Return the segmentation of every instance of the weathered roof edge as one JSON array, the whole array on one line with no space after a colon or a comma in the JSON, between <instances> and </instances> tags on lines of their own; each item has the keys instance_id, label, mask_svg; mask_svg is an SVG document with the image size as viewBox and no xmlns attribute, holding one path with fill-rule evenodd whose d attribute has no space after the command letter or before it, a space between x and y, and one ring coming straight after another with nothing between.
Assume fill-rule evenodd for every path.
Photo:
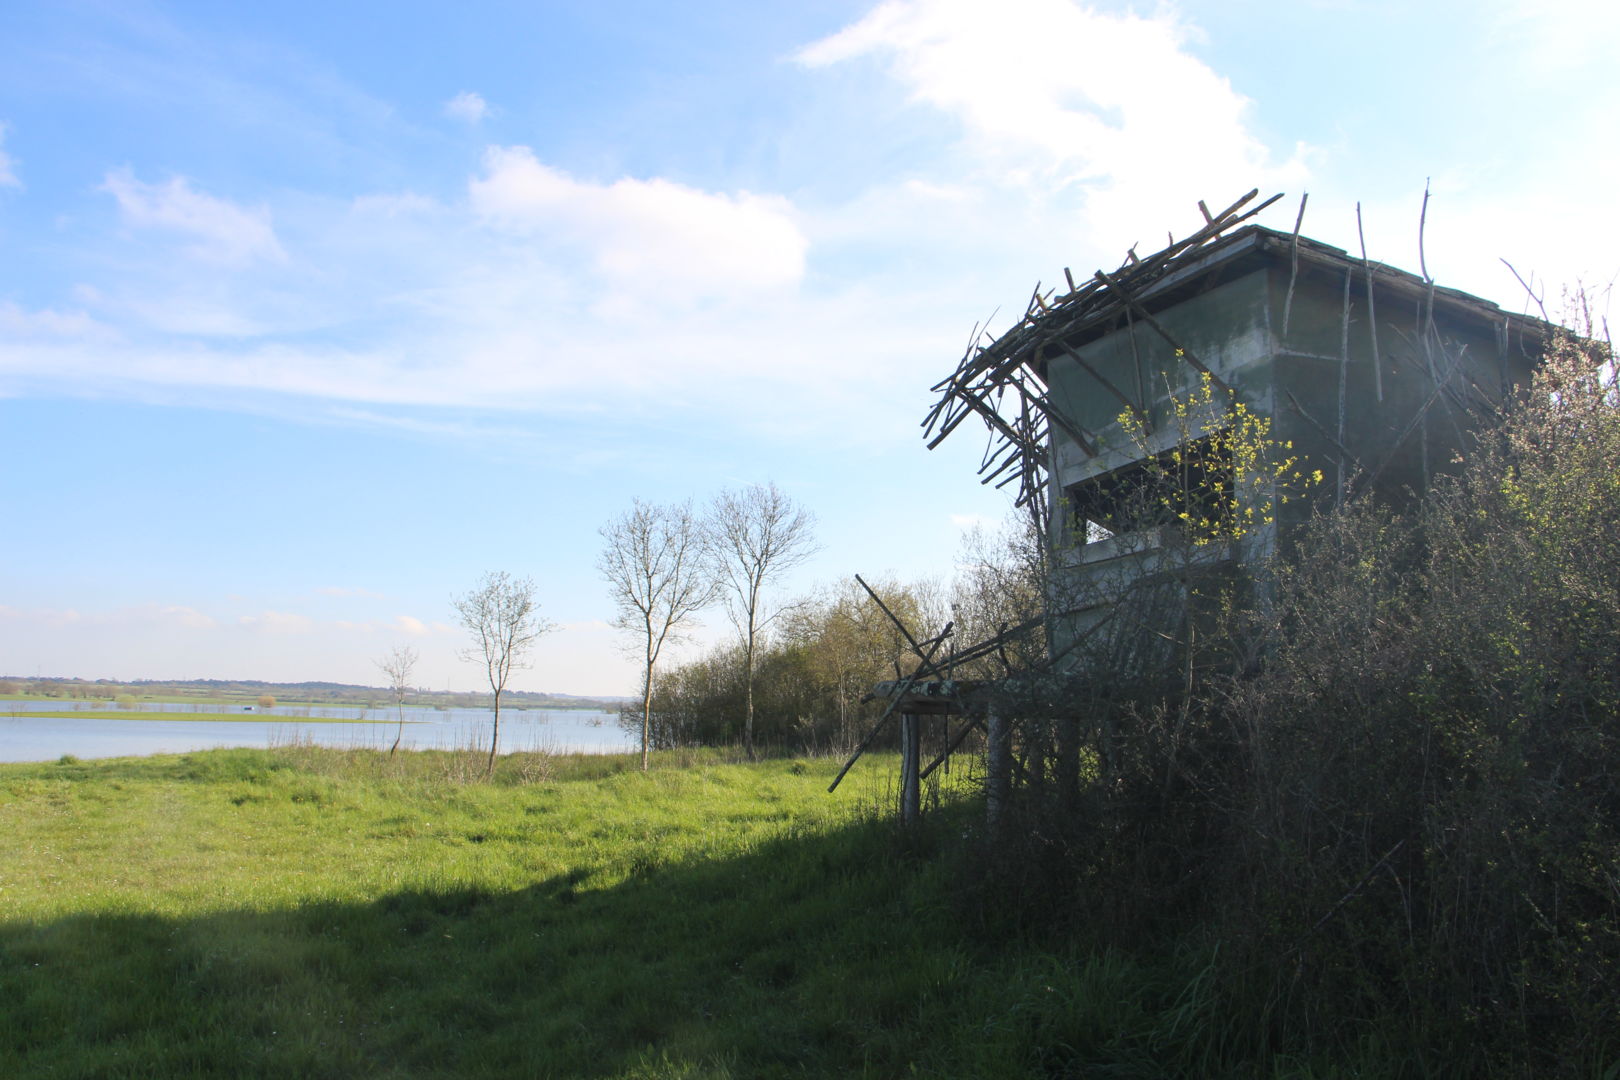
<instances>
[{"instance_id":1,"label":"weathered roof edge","mask_svg":"<svg viewBox=\"0 0 1620 1080\"><path fill-rule=\"evenodd\" d=\"M1436 309L1445 309L1473 320L1511 327L1540 339L1552 332L1553 325L1534 316L1510 312L1494 302L1459 289L1451 288L1390 264L1364 260L1337 247L1303 236L1249 223L1170 260L1160 273L1129 294L1153 313L1174 302L1185 285L1225 265L1250 256L1288 262L1297 256L1301 268L1370 275L1376 293L1398 293L1408 300L1423 301L1432 296ZM1098 335L1107 331L1098 325L1121 313L1127 302L1113 289L1102 287L1083 294L1078 290L1037 303L1020 323L983 347L981 356L1009 359L1016 353L1036 349L1042 344L1060 340L1073 347L1095 327Z\"/></svg>"},{"instance_id":2,"label":"weathered roof edge","mask_svg":"<svg viewBox=\"0 0 1620 1080\"><path fill-rule=\"evenodd\" d=\"M1359 274L1372 297L1396 292L1433 312L1442 310L1493 326L1504 339L1517 329L1522 350L1540 346L1556 328L1542 319L1506 312L1495 303L1386 264L1355 257L1337 247L1294 233L1284 233L1254 224L1238 227L1280 198L1280 193L1244 211L1259 194L1255 189L1216 215L1200 201L1205 227L1143 259L1131 252L1113 273L1099 270L1079 285L1065 268L1069 291L1061 295L1036 289L1020 321L987 345L977 330L956 370L932 388L940 396L921 423L932 450L970 415L980 416L991 435L980 469L981 483L1002 486L1020 480L1019 506L1041 497L1044 489L1043 449L1054 427L1060 429L1085 453L1094 455L1093 436L1050 407L1047 397L1046 349L1078 358L1077 347L1116 326L1121 317L1136 317L1170 341L1153 315L1202 278L1242 258L1286 260L1290 267L1290 295L1301 269ZM1190 351L1178 345L1176 354L1224 388L1218 376Z\"/></svg>"}]
</instances>

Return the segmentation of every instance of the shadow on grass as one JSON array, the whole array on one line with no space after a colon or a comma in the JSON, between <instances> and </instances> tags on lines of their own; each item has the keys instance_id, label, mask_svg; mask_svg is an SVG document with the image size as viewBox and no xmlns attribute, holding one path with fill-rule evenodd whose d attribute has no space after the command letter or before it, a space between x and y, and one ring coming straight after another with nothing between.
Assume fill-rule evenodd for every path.
<instances>
[{"instance_id":1,"label":"shadow on grass","mask_svg":"<svg viewBox=\"0 0 1620 1080\"><path fill-rule=\"evenodd\" d=\"M897 1075L930 1051L929 1015L964 1005L966 956L942 926L937 865L908 856L888 821L871 821L828 833L778 838L732 859L667 865L649 848L601 884L581 870L507 893L463 888L392 893L365 904L314 902L280 910L236 910L180 919L112 912L0 926L0 1068L5 1076L652 1076Z\"/></svg>"}]
</instances>

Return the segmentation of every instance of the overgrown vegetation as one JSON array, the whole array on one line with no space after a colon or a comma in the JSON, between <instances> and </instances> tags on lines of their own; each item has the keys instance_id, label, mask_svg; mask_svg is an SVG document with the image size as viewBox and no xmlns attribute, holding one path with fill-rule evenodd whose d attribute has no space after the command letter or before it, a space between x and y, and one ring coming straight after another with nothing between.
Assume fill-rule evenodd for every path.
<instances>
[{"instance_id":1,"label":"overgrown vegetation","mask_svg":"<svg viewBox=\"0 0 1620 1080\"><path fill-rule=\"evenodd\" d=\"M1386 1048L1385 1070L1406 1075L1613 1076L1620 1067L1620 536L1620 403L1606 345L1566 334L1554 339L1536 383L1481 424L1472 450L1401 516L1362 494L1316 516L1236 603L1230 581L1186 571L1138 584L1117 623L1094 637L1079 676L1015 703L1038 722L1025 729L1024 799L985 891L984 908L1061 921L1092 940L1196 944L1219 952L1210 976L1245 1021L1231 1032L1257 1059L1303 1046L1349 1053L1375 1039ZM1171 627L1177 664L1143 665ZM1165 618L1179 603L1198 617Z\"/></svg>"},{"instance_id":2,"label":"overgrown vegetation","mask_svg":"<svg viewBox=\"0 0 1620 1080\"><path fill-rule=\"evenodd\" d=\"M991 614L968 637L1009 623L1007 599L1111 612L1092 633L1069 632L1068 675L1041 668L1050 656L1001 656L999 708L1017 718L1016 799L1002 833L963 878L963 914L992 936L1050 937L1085 956L1122 948L1138 963L1173 953L1211 958L1199 977L1211 996L1216 1058L1274 1064L1297 1054L1360 1062L1359 1075L1620 1076L1620 663L1620 404L1608 345L1587 333L1555 336L1536 382L1477 420L1468 452L1397 512L1355 486L1237 577L1210 548L1245 543L1282 499L1306 492L1320 476L1252 423L1200 424L1200 431L1231 432L1234 446L1186 440L1193 452L1153 460L1143 490L1117 502L1154 514L1153 574L1088 580L1116 595L1073 598L1036 555L985 561ZM908 650L864 594L852 588L810 602L762 660L758 694L778 740L839 747L870 721L857 698ZM655 699L667 743L724 741L736 660L720 651L661 680ZM960 585L949 601L890 582L880 589L910 625L936 627L964 610ZM1188 416L1209 403L1207 386L1187 402ZM1267 451L1235 467L1251 444Z\"/></svg>"}]
</instances>

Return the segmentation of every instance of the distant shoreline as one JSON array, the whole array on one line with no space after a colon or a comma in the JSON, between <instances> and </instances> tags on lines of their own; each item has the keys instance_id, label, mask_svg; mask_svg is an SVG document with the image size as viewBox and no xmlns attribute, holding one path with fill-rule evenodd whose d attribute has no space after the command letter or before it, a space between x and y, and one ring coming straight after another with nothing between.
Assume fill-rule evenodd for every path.
<instances>
[{"instance_id":1,"label":"distant shoreline","mask_svg":"<svg viewBox=\"0 0 1620 1080\"><path fill-rule=\"evenodd\" d=\"M260 697L271 696L281 705L381 708L396 705L391 689L381 687L315 681L280 683L257 680L120 680L0 675L0 699L50 699L116 702L122 697L132 703L154 702L233 705L256 702ZM547 692L506 690L502 696L502 708L559 710L563 709L614 712L632 698L608 696L597 697ZM490 706L489 692L412 689L404 705L416 708L480 708Z\"/></svg>"}]
</instances>

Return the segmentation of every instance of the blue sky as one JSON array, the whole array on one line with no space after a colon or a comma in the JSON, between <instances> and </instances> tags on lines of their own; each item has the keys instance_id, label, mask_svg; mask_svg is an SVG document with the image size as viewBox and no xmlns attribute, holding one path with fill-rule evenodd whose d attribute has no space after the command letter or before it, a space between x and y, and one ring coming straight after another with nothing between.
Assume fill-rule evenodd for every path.
<instances>
[{"instance_id":1,"label":"blue sky","mask_svg":"<svg viewBox=\"0 0 1620 1080\"><path fill-rule=\"evenodd\" d=\"M489 569L534 576L553 632L517 686L581 694L632 693L637 676L605 623L612 610L595 570L599 526L635 499L704 501L720 489L770 480L817 515L822 549L789 586L796 593L853 573L948 578L966 526L1002 517L1005 500L976 485L977 437L964 432L930 454L918 435L930 385L952 369L976 323L1021 311L1034 282L1118 264L1125 247L1196 227L1198 198L1223 205L1251 187L1288 195L1263 221L1285 230L1308 189L1307 235L1352 248L1360 200L1372 257L1413 269L1424 182L1433 186L1425 249L1435 278L1522 310L1525 301L1501 257L1536 279L1554 308L1566 284L1605 289L1620 271L1619 85L1607 49L1620 27L1612 4L1332 2L1082 5L1056 0L733 3L90 3L13 1L0 8L0 456L0 675L379 681L371 662L397 643L417 646L422 685L473 689L449 602Z\"/></svg>"}]
</instances>

